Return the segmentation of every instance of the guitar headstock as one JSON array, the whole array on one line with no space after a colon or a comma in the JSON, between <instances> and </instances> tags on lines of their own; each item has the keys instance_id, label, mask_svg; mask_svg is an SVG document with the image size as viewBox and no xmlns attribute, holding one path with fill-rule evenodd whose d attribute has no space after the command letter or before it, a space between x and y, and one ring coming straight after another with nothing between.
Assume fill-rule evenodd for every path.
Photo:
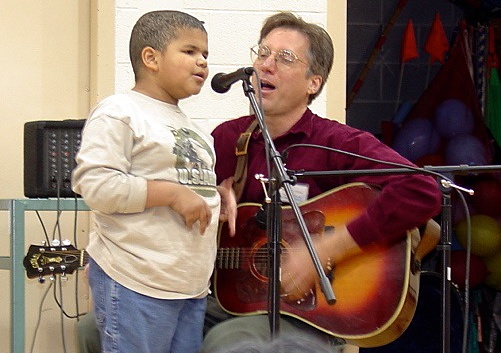
<instances>
[{"instance_id":1,"label":"guitar headstock","mask_svg":"<svg viewBox=\"0 0 501 353\"><path fill-rule=\"evenodd\" d=\"M31 245L23 261L26 272L28 278L33 278L57 274L70 274L79 268L86 264L84 257L84 250L78 250L72 245L55 246L35 245Z\"/></svg>"}]
</instances>

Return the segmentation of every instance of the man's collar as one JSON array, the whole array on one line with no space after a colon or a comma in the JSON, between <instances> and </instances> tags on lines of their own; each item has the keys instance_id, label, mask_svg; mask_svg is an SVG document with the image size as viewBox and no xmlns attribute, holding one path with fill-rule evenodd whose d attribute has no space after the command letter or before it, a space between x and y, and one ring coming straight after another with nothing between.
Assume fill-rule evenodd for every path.
<instances>
[{"instance_id":1,"label":"man's collar","mask_svg":"<svg viewBox=\"0 0 501 353\"><path fill-rule=\"evenodd\" d=\"M305 134L308 138L312 133L312 128L313 130L312 122L312 118L314 114L312 112L308 107L302 116L292 127L289 131L290 134L301 134L299 133Z\"/></svg>"},{"instance_id":2,"label":"man's collar","mask_svg":"<svg viewBox=\"0 0 501 353\"><path fill-rule=\"evenodd\" d=\"M314 115L312 111L308 107L299 120L293 125L289 131L282 136L296 135L297 134L303 134L309 137L312 133L313 128L312 123L312 118ZM259 127L253 131L252 138L257 139L261 137L262 133Z\"/></svg>"}]
</instances>

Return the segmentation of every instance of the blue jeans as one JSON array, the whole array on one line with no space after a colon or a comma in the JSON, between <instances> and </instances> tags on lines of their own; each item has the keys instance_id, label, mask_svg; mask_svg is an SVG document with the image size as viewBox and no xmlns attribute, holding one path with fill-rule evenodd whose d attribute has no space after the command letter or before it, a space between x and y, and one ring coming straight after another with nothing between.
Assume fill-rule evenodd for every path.
<instances>
[{"instance_id":1,"label":"blue jeans","mask_svg":"<svg viewBox=\"0 0 501 353\"><path fill-rule=\"evenodd\" d=\"M102 353L196 353L201 349L204 318L206 307L207 298L197 299L168 300L149 297L127 289L109 277L91 258L89 264L89 281L93 295L96 320L100 333L101 339Z\"/></svg>"}]
</instances>

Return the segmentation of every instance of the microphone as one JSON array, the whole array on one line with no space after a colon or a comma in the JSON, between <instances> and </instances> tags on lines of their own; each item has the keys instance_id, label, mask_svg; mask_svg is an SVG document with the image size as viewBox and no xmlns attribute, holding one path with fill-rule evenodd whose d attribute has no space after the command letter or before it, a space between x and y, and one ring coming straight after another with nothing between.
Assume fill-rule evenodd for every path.
<instances>
[{"instance_id":1,"label":"microphone","mask_svg":"<svg viewBox=\"0 0 501 353\"><path fill-rule=\"evenodd\" d=\"M230 88L232 84L240 80L246 79L251 75L252 75L254 71L253 67L243 67L231 73L226 74L222 73L219 73L214 76L211 82L211 86L214 91L218 93L226 93Z\"/></svg>"}]
</instances>

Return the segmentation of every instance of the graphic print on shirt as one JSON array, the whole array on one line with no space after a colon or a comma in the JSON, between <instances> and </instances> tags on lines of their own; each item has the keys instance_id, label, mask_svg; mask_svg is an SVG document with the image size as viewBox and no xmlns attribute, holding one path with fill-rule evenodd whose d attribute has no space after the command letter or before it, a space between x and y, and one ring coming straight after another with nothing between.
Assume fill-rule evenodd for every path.
<instances>
[{"instance_id":1,"label":"graphic print on shirt","mask_svg":"<svg viewBox=\"0 0 501 353\"><path fill-rule=\"evenodd\" d=\"M214 166L215 158L211 148L202 137L196 132L187 128L175 129L172 128L171 131L175 138L175 145L173 148L173 154L177 156L176 164L176 168L178 172L178 179L179 183L190 187L201 196L210 197L216 193L216 176L213 170Z\"/></svg>"}]
</instances>

